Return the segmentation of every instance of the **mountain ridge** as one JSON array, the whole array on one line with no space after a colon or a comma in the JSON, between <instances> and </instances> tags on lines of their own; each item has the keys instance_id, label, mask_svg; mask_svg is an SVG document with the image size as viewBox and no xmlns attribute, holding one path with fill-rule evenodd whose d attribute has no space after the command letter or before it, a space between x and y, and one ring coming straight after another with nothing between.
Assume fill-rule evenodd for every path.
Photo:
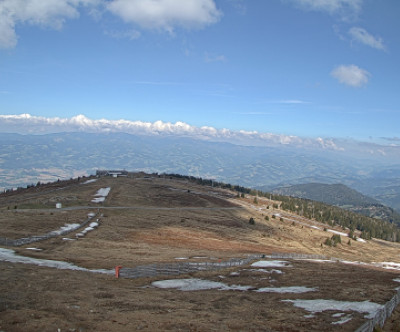
<instances>
[{"instance_id":1,"label":"mountain ridge","mask_svg":"<svg viewBox=\"0 0 400 332\"><path fill-rule=\"evenodd\" d=\"M129 169L138 171L166 173L177 173L207 178L248 187L290 185L308 182L317 182L342 183L376 199L380 202L400 210L400 165L393 162L388 163L386 159L360 159L341 154L336 151L316 151L296 148L289 145L271 146L246 146L225 142L214 142L173 136L169 137L145 136L122 133L77 133L58 133L39 135L0 134L0 187L5 189L54 180L93 174L98 169Z\"/></svg>"}]
</instances>

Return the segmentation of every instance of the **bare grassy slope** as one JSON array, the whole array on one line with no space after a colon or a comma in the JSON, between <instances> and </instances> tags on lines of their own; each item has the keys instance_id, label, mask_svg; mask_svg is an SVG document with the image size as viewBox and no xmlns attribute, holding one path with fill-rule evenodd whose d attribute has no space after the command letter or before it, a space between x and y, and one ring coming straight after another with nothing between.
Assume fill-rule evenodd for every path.
<instances>
[{"instance_id":1,"label":"bare grassy slope","mask_svg":"<svg viewBox=\"0 0 400 332\"><path fill-rule=\"evenodd\" d=\"M333 256L349 260L370 262L399 261L399 245L382 241L352 242L350 247L345 239L335 248L320 245L331 234L311 227L323 227L314 223L272 208L273 202L261 199L255 205L252 197L238 199L232 192L170 178L146 178L141 174L133 178L102 178L87 184L72 182L59 189L44 186L33 195L31 191L12 196L0 196L0 237L17 238L21 236L38 235L57 229L67 223L81 222L86 219L89 212L95 213L100 225L84 237L74 241L64 240L61 236L14 249L22 255L70 262L83 267L111 269L118 265L129 267L158 262L176 262L178 257L198 261L244 257L250 253L295 252ZM307 312L281 300L290 299L332 299L344 301L370 301L383 304L393 296L399 273L354 265L297 261L289 261L292 266L279 269L283 273L256 271L248 266L225 271L196 273L195 277L232 284L248 285L255 289L265 287L305 286L318 288L316 292L301 294L277 294L248 291L226 291L214 290L187 292L152 288L150 279L126 280L107 275L76 271L67 271L0 261L0 329L7 331L37 330L48 331L60 330L83 331L183 330L188 331L237 330L259 331L278 330L290 331L353 330L364 322L364 314L352 313L352 320L343 325L332 325L336 311L316 314L314 318L306 318ZM112 188L104 203L92 203L93 196L99 188ZM56 201L67 202L67 208L60 210L50 209ZM78 230L64 237L74 239ZM249 225L249 217L255 218L255 225ZM36 247L42 251L30 251L26 247ZM21 207L7 209L15 204Z\"/></svg>"}]
</instances>

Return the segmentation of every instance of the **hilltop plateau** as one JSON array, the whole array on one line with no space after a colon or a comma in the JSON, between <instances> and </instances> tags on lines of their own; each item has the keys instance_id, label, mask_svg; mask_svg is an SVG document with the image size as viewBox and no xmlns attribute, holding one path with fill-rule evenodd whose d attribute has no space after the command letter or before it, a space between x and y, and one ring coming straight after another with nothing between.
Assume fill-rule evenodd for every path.
<instances>
[{"instance_id":1,"label":"hilltop plateau","mask_svg":"<svg viewBox=\"0 0 400 332\"><path fill-rule=\"evenodd\" d=\"M377 310L395 295L400 273L399 243L375 239L358 241L347 237L349 230L327 225L281 209L281 201L210 185L214 183L195 178L170 175L129 173L123 177L87 177L38 185L0 195L0 264L1 268L0 305L0 329L7 331L33 330L50 331L105 331L162 330L208 331L235 330L260 331L353 331L374 316ZM133 278L127 272L139 269L150 271L152 267L159 272ZM183 265L201 267L198 272L171 273ZM122 266L120 279L114 277L115 266ZM333 247L325 241L334 237L340 239ZM315 304L312 309L301 307L301 301Z\"/></svg>"}]
</instances>

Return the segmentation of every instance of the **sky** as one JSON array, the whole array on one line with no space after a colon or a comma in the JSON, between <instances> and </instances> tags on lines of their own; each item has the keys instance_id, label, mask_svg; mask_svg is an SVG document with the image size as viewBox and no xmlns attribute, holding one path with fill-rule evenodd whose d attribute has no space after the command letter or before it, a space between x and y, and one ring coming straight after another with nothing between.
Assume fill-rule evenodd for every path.
<instances>
[{"instance_id":1,"label":"sky","mask_svg":"<svg viewBox=\"0 0 400 332\"><path fill-rule=\"evenodd\" d=\"M19 124L22 131L31 119L78 119L113 121L121 120L151 123L183 123L198 128L202 127L316 138L348 138L376 142L400 142L400 64L400 2L396 0L91 0L0 0L0 122L6 116L32 115Z\"/></svg>"}]
</instances>

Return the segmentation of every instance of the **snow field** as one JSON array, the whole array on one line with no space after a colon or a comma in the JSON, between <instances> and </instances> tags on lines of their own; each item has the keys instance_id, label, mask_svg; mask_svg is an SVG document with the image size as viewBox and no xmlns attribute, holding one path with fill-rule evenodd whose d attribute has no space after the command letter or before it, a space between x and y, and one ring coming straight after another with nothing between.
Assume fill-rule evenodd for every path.
<instances>
[{"instance_id":1,"label":"snow field","mask_svg":"<svg viewBox=\"0 0 400 332\"><path fill-rule=\"evenodd\" d=\"M251 263L251 267L258 267L262 268L269 267L291 267L290 263L286 261L274 260L269 261L263 260L259 261L258 261L252 264Z\"/></svg>"},{"instance_id":2,"label":"snow field","mask_svg":"<svg viewBox=\"0 0 400 332\"><path fill-rule=\"evenodd\" d=\"M88 227L87 227L80 232L75 235L77 238L81 238L83 237L89 232L93 230L99 226L98 218L96 222L91 222Z\"/></svg>"},{"instance_id":3,"label":"snow field","mask_svg":"<svg viewBox=\"0 0 400 332\"><path fill-rule=\"evenodd\" d=\"M112 274L114 273L114 270L110 270L98 269L92 270L77 266L67 262L34 258L23 256L16 254L14 250L8 249L0 248L0 261L12 262L13 263L31 264L39 266L46 267L61 269L66 270L73 270L91 272L97 273Z\"/></svg>"},{"instance_id":4,"label":"snow field","mask_svg":"<svg viewBox=\"0 0 400 332\"><path fill-rule=\"evenodd\" d=\"M367 301L359 302L340 301L319 299L313 300L302 300L282 300L282 302L286 302L291 303L296 307L301 308L312 313L312 314L316 313L330 310L341 311L355 311L361 313L367 313L364 317L368 319L372 319L380 309L381 309L385 306L379 304Z\"/></svg>"},{"instance_id":5,"label":"snow field","mask_svg":"<svg viewBox=\"0 0 400 332\"><path fill-rule=\"evenodd\" d=\"M105 199L108 195L111 189L110 187L105 187L107 188L101 188L97 191L95 195L92 195L95 197L90 201L93 203L100 203L105 201Z\"/></svg>"},{"instance_id":6,"label":"snow field","mask_svg":"<svg viewBox=\"0 0 400 332\"><path fill-rule=\"evenodd\" d=\"M252 286L233 285L229 285L219 282L194 278L192 279L176 279L156 281L152 283L153 288L154 287L165 289L176 289L182 291L193 291L208 290L215 289L225 291L229 290L240 291L246 291L251 290L257 292L264 293L268 292L279 293L303 293L317 290L315 288L299 287L269 287L256 289Z\"/></svg>"}]
</instances>

